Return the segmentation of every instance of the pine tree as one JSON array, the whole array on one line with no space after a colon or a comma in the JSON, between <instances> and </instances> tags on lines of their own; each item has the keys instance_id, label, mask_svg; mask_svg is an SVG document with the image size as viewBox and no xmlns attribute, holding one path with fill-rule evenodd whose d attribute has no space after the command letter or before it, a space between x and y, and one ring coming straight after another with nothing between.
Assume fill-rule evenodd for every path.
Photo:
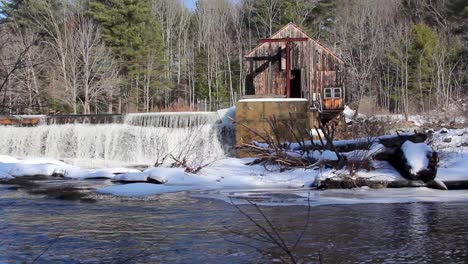
<instances>
[{"instance_id":1,"label":"pine tree","mask_svg":"<svg viewBox=\"0 0 468 264\"><path fill-rule=\"evenodd\" d=\"M109 1L95 1L90 3L90 10L89 14L99 23L102 29L102 35L106 45L112 49L115 55L120 62L121 74L124 78L123 86L126 90L128 95L139 110L140 102L144 102L145 108L154 103L148 103L149 97L154 98L153 93L157 93L158 80L161 80L163 60L164 43L162 37L161 26L154 18L151 11L151 2L148 0L111 0Z\"/></svg>"}]
</instances>

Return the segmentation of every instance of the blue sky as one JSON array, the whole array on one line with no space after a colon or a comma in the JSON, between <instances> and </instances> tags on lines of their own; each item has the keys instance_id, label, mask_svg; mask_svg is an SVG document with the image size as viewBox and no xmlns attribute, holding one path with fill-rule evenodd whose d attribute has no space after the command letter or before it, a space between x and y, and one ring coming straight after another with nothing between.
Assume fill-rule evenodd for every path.
<instances>
[{"instance_id":1,"label":"blue sky","mask_svg":"<svg viewBox=\"0 0 468 264\"><path fill-rule=\"evenodd\" d=\"M195 5L197 0L183 0L186 5L192 10L194 10L195 9Z\"/></svg>"}]
</instances>

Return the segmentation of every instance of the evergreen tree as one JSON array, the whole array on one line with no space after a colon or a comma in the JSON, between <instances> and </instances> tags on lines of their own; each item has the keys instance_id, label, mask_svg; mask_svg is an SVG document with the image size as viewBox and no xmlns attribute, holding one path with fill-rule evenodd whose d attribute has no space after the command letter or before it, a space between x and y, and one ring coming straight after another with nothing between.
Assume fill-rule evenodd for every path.
<instances>
[{"instance_id":1,"label":"evergreen tree","mask_svg":"<svg viewBox=\"0 0 468 264\"><path fill-rule=\"evenodd\" d=\"M149 90L156 93L157 80L161 80L162 74L162 65L165 63L163 59L164 43L162 37L161 27L158 21L155 20L151 10L151 1L147 0L112 0L108 1L94 1L90 3L90 10L89 14L99 23L102 29L102 35L105 42L113 51L115 55L120 62L121 75L123 76L123 85L136 107L140 107L141 98L143 93L145 101L149 97L154 98L154 96L147 94ZM149 102L145 102L146 107Z\"/></svg>"}]
</instances>

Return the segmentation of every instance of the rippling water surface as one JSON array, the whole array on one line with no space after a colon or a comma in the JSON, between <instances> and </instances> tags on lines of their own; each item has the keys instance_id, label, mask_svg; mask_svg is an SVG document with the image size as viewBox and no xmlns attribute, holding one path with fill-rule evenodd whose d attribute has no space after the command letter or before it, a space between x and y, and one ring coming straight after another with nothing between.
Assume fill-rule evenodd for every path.
<instances>
[{"instance_id":1,"label":"rippling water surface","mask_svg":"<svg viewBox=\"0 0 468 264\"><path fill-rule=\"evenodd\" d=\"M0 185L0 263L29 263L37 258L36 263L256 263L269 263L280 256L279 252L274 246L238 236L228 229L254 234L258 230L230 204L217 199L197 198L189 193L166 194L146 199L127 199L108 197L98 197L97 201L91 203L53 199L8 189L5 185ZM453 203L444 203L368 204L310 207L311 220L306 233L296 250L297 256L307 262L318 263L319 253L323 263L466 263L468 256L468 203ZM303 229L307 213L307 206L270 206L262 208L288 243L292 243L297 234ZM251 206L243 204L240 208L255 217L260 217Z\"/></svg>"}]
</instances>

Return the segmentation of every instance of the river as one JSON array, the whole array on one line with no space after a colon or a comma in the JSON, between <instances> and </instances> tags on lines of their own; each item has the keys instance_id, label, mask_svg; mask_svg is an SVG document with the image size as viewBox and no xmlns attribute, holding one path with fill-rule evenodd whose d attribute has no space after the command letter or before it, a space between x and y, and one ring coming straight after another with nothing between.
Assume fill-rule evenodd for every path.
<instances>
[{"instance_id":1,"label":"river","mask_svg":"<svg viewBox=\"0 0 468 264\"><path fill-rule=\"evenodd\" d=\"M138 199L95 195L92 200L64 200L30 194L7 185L0 185L0 263L60 263L268 263L279 261L282 253L276 246L236 235L235 231L253 235L259 229L239 212L237 208L228 202L218 199L200 197L195 193L173 193ZM434 203L416 202L412 203L401 203L310 206L310 221L304 236L295 251L297 258L307 263L317 263L321 259L322 263L466 263L468 256L468 202L444 202ZM260 206L261 210L267 215L288 245L292 245L297 235L304 227L308 213L308 206ZM239 205L240 209L256 219L261 217L252 205ZM91 181L88 186L107 185L106 181Z\"/></svg>"}]
</instances>

